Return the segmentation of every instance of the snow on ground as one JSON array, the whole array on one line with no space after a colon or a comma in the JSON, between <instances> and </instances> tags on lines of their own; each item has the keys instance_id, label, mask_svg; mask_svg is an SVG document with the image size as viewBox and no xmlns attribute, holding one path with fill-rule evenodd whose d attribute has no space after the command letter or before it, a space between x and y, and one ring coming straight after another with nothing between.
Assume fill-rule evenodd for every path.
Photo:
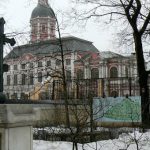
<instances>
[{"instance_id":1,"label":"snow on ground","mask_svg":"<svg viewBox=\"0 0 150 150\"><path fill-rule=\"evenodd\" d=\"M36 140L38 141L34 141L33 144L33 150L71 150L72 148L72 143L66 142L56 142L46 141Z\"/></svg>"},{"instance_id":2,"label":"snow on ground","mask_svg":"<svg viewBox=\"0 0 150 150\"><path fill-rule=\"evenodd\" d=\"M120 135L119 139L110 140L100 141L96 142L98 143L90 143L82 145L83 144L78 144L78 150L121 150L125 149L132 150L137 150L137 146L135 141L137 141L139 149L146 150L150 150L150 132L142 133L137 132L139 131L135 131L135 132L127 134L124 134L126 133ZM70 142L60 142L62 141L56 142L46 141L38 140L34 140L33 143L33 150L72 150L72 143Z\"/></svg>"}]
</instances>

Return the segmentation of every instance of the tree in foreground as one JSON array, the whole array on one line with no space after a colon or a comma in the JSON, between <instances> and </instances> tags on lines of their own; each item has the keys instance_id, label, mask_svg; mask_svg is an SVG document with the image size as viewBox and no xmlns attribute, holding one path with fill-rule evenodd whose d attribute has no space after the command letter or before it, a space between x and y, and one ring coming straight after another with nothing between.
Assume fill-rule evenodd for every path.
<instances>
[{"instance_id":1,"label":"tree in foreground","mask_svg":"<svg viewBox=\"0 0 150 150\"><path fill-rule=\"evenodd\" d=\"M150 23L150 3L149 1L137 0L106 0L108 1L102 0L73 0L73 3L77 6L73 8L75 14L74 18L79 20L86 21L92 18L100 19L103 18L108 22L110 23L118 21L121 26L120 27L123 32L123 37L122 35L123 42L130 43L130 44L133 42L134 47L136 55L138 71L139 78L140 92L142 103L142 122L145 123L148 121L149 117L149 100L148 77L149 71L146 71L145 62L143 53L144 47L144 42L148 40L149 39ZM86 5L86 9L84 11L84 7L81 5Z\"/></svg>"}]
</instances>

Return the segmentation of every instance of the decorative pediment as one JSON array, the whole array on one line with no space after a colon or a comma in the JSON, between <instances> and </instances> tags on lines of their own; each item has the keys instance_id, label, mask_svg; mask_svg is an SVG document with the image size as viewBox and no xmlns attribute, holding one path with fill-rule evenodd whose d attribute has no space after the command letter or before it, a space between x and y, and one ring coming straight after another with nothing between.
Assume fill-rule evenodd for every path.
<instances>
[{"instance_id":1,"label":"decorative pediment","mask_svg":"<svg viewBox=\"0 0 150 150\"><path fill-rule=\"evenodd\" d=\"M28 61L34 58L34 56L32 54L28 53L27 53L22 56L22 60L24 60Z\"/></svg>"}]
</instances>

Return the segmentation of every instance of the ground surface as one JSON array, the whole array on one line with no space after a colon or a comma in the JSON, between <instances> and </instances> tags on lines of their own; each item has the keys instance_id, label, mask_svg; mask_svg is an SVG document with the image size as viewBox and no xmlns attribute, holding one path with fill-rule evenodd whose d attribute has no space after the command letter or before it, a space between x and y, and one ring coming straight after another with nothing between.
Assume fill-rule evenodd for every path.
<instances>
[{"instance_id":1,"label":"ground surface","mask_svg":"<svg viewBox=\"0 0 150 150\"><path fill-rule=\"evenodd\" d=\"M142 133L137 132L139 131L134 131L133 133L125 134L121 134L119 138L120 139L109 140L103 141L99 141L96 143L89 143L84 145L78 144L78 149L81 150L117 150L124 149L133 150L137 150L137 145L139 149L140 150L150 150L150 132ZM38 141L34 141L33 148L33 150L72 150L72 143L68 142L54 142L46 141L36 140Z\"/></svg>"}]
</instances>

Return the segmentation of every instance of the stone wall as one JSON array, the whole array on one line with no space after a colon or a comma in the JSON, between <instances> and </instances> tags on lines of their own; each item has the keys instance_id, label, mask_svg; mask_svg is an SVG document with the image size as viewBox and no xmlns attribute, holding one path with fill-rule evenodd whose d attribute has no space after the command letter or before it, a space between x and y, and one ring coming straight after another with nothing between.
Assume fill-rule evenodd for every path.
<instances>
[{"instance_id":1,"label":"stone wall","mask_svg":"<svg viewBox=\"0 0 150 150\"><path fill-rule=\"evenodd\" d=\"M0 107L0 150L33 150L33 135L32 126L34 120L35 122L35 117L38 121L37 115L33 110L33 109L32 105L26 104L1 104Z\"/></svg>"},{"instance_id":2,"label":"stone wall","mask_svg":"<svg viewBox=\"0 0 150 150\"><path fill-rule=\"evenodd\" d=\"M39 116L40 119L38 120L35 119L34 126L45 126L46 124L49 125L55 125L53 126L60 125L64 125L65 123L66 117L65 109L65 105L53 104L44 104L46 105L40 104L35 104L37 105L33 105L33 106L36 116ZM69 116L71 125L83 124L84 123L88 120L89 107L86 105L87 106L81 105L69 105Z\"/></svg>"}]
</instances>

